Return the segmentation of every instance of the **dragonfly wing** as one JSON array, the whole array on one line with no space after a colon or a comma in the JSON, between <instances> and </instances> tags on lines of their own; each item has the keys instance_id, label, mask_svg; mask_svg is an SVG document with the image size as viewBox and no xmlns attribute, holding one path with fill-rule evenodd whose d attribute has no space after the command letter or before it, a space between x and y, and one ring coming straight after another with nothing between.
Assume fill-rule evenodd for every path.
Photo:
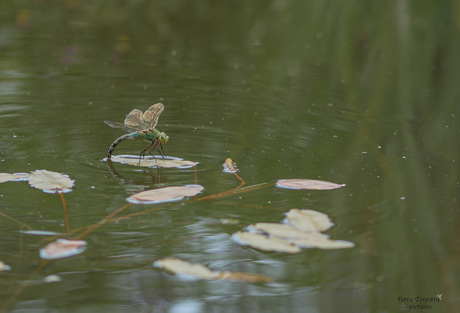
<instances>
[{"instance_id":1,"label":"dragonfly wing","mask_svg":"<svg viewBox=\"0 0 460 313\"><path fill-rule=\"evenodd\" d=\"M124 124L128 127L132 127L137 129L138 130L142 130L148 128L148 125L145 125L143 121L143 112L137 109L134 109L127 115L124 121Z\"/></svg>"},{"instance_id":2,"label":"dragonfly wing","mask_svg":"<svg viewBox=\"0 0 460 313\"><path fill-rule=\"evenodd\" d=\"M130 127L117 122L109 121L104 121L105 123L111 127L116 128L120 128L129 133L141 130L143 130L138 128L132 127Z\"/></svg>"},{"instance_id":3,"label":"dragonfly wing","mask_svg":"<svg viewBox=\"0 0 460 313\"><path fill-rule=\"evenodd\" d=\"M157 103L153 105L147 110L145 112L143 115L143 121L145 125L152 129L155 128L158 122L159 117L162 113L164 109L164 105L161 103Z\"/></svg>"}]
</instances>

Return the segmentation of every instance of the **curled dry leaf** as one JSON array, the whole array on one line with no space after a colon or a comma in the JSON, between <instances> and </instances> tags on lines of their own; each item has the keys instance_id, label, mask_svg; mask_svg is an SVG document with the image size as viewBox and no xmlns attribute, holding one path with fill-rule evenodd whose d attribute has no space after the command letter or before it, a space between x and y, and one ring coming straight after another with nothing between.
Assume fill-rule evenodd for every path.
<instances>
[{"instance_id":1,"label":"curled dry leaf","mask_svg":"<svg viewBox=\"0 0 460 313\"><path fill-rule=\"evenodd\" d=\"M166 258L155 261L153 265L159 268L161 268L187 279L214 280L222 279L227 280L232 280L250 282L267 282L271 280L268 276L246 273L223 271L213 271L201 264L197 263L191 263L172 257L168 257Z\"/></svg>"},{"instance_id":2,"label":"curled dry leaf","mask_svg":"<svg viewBox=\"0 0 460 313\"><path fill-rule=\"evenodd\" d=\"M264 235L252 233L244 231L240 231L232 235L232 239L239 244L248 246L266 251L272 251L288 253L300 253L300 248L291 243L279 238L273 237L268 237Z\"/></svg>"},{"instance_id":3,"label":"curled dry leaf","mask_svg":"<svg viewBox=\"0 0 460 313\"><path fill-rule=\"evenodd\" d=\"M235 173L239 171L235 163L231 160L233 159L227 158L223 164L223 171L227 173Z\"/></svg>"},{"instance_id":4,"label":"curled dry leaf","mask_svg":"<svg viewBox=\"0 0 460 313\"><path fill-rule=\"evenodd\" d=\"M337 189L346 186L345 184L338 184L330 182L317 180L303 179L284 179L276 181L276 187L291 189L296 189L319 190L328 190Z\"/></svg>"},{"instance_id":5,"label":"curled dry leaf","mask_svg":"<svg viewBox=\"0 0 460 313\"><path fill-rule=\"evenodd\" d=\"M177 201L182 199L185 197L191 197L196 195L203 191L204 187L200 185L187 185L185 186L174 186L155 189L144 191L133 195L127 198L127 201L132 203L139 204L153 204L166 202Z\"/></svg>"},{"instance_id":6,"label":"curled dry leaf","mask_svg":"<svg viewBox=\"0 0 460 313\"><path fill-rule=\"evenodd\" d=\"M304 232L323 231L327 230L334 225L330 220L327 214L326 214L312 210L307 210L291 209L286 215L285 222L291 225L295 228L299 230Z\"/></svg>"},{"instance_id":7,"label":"curled dry leaf","mask_svg":"<svg viewBox=\"0 0 460 313\"><path fill-rule=\"evenodd\" d=\"M1 261L0 262L0 272L3 271L7 271L11 270L11 267L10 266L6 264Z\"/></svg>"},{"instance_id":8,"label":"curled dry leaf","mask_svg":"<svg viewBox=\"0 0 460 313\"><path fill-rule=\"evenodd\" d=\"M119 156L112 156L111 161L113 162L143 167L148 167L171 168L190 168L195 166L199 163L180 159L181 158L167 157L163 158L149 157L142 158L139 163L139 156L125 155L121 155Z\"/></svg>"},{"instance_id":9,"label":"curled dry leaf","mask_svg":"<svg viewBox=\"0 0 460 313\"><path fill-rule=\"evenodd\" d=\"M44 259L55 259L64 258L80 254L85 251L87 246L87 242L82 240L77 240L57 239L57 240L48 244L42 249L40 249L40 257Z\"/></svg>"},{"instance_id":10,"label":"curled dry leaf","mask_svg":"<svg viewBox=\"0 0 460 313\"><path fill-rule=\"evenodd\" d=\"M28 173L16 173L12 174L8 173L0 173L0 183L2 183L10 181L25 181L28 179L29 175Z\"/></svg>"},{"instance_id":11,"label":"curled dry leaf","mask_svg":"<svg viewBox=\"0 0 460 313\"><path fill-rule=\"evenodd\" d=\"M70 192L73 185L73 181L67 175L60 173L51 171L43 170L36 170L30 174L29 179L29 184L33 187L40 189L48 193L63 193Z\"/></svg>"}]
</instances>

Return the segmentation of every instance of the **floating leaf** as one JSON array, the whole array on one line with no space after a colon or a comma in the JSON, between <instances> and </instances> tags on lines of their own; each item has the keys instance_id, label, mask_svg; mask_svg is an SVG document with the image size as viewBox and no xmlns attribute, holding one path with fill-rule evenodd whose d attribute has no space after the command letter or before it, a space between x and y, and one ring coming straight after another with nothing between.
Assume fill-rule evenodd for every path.
<instances>
[{"instance_id":1,"label":"floating leaf","mask_svg":"<svg viewBox=\"0 0 460 313\"><path fill-rule=\"evenodd\" d=\"M312 210L307 210L291 209L286 215L285 222L291 225L295 228L301 231L306 232L320 231L324 231L330 228L334 225L326 214Z\"/></svg>"},{"instance_id":2,"label":"floating leaf","mask_svg":"<svg viewBox=\"0 0 460 313\"><path fill-rule=\"evenodd\" d=\"M57 240L48 244L42 249L40 249L40 257L44 259L55 259L64 258L72 256L77 255L85 251L87 246L87 242L82 240L77 240L57 239Z\"/></svg>"},{"instance_id":3,"label":"floating leaf","mask_svg":"<svg viewBox=\"0 0 460 313\"><path fill-rule=\"evenodd\" d=\"M60 234L59 233L50 231L32 230L23 230L25 231L20 231L21 233L31 235L51 236L55 236Z\"/></svg>"},{"instance_id":4,"label":"floating leaf","mask_svg":"<svg viewBox=\"0 0 460 313\"><path fill-rule=\"evenodd\" d=\"M223 164L223 171L227 173L235 173L239 171L235 163L231 160L233 159L227 158Z\"/></svg>"},{"instance_id":5,"label":"floating leaf","mask_svg":"<svg viewBox=\"0 0 460 313\"><path fill-rule=\"evenodd\" d=\"M133 195L127 198L127 201L136 204L153 204L166 202L177 201L182 199L185 197L191 197L196 195L200 193L205 187L198 185L187 185L185 186L174 186L155 189L144 191Z\"/></svg>"},{"instance_id":6,"label":"floating leaf","mask_svg":"<svg viewBox=\"0 0 460 313\"><path fill-rule=\"evenodd\" d=\"M63 279L58 275L53 274L51 275L46 276L43 280L45 281L43 282L50 283L55 282L59 282Z\"/></svg>"},{"instance_id":7,"label":"floating leaf","mask_svg":"<svg viewBox=\"0 0 460 313\"><path fill-rule=\"evenodd\" d=\"M213 280L218 279L220 273L211 270L201 264L195 263L193 264L176 258L168 257L167 258L161 259L154 262L154 266L167 270L175 274L182 275L186 278L190 278L206 280Z\"/></svg>"},{"instance_id":8,"label":"floating leaf","mask_svg":"<svg viewBox=\"0 0 460 313\"><path fill-rule=\"evenodd\" d=\"M300 252L300 248L284 240L274 237L268 237L264 235L252 233L244 231L240 231L232 235L232 239L239 244L243 245L247 245L252 247L266 251L272 251L290 253L296 253Z\"/></svg>"},{"instance_id":9,"label":"floating leaf","mask_svg":"<svg viewBox=\"0 0 460 313\"><path fill-rule=\"evenodd\" d=\"M15 179L15 175L14 174L6 173L0 173L0 183L2 183L14 180Z\"/></svg>"},{"instance_id":10,"label":"floating leaf","mask_svg":"<svg viewBox=\"0 0 460 313\"><path fill-rule=\"evenodd\" d=\"M16 173L12 174L8 173L0 173L0 183L2 183L10 181L25 181L28 179L29 175L28 173Z\"/></svg>"},{"instance_id":11,"label":"floating leaf","mask_svg":"<svg viewBox=\"0 0 460 313\"><path fill-rule=\"evenodd\" d=\"M1 261L0 262L0 272L3 271L7 271L11 270L11 267L10 266L6 264Z\"/></svg>"},{"instance_id":12,"label":"floating leaf","mask_svg":"<svg viewBox=\"0 0 460 313\"><path fill-rule=\"evenodd\" d=\"M327 238L327 236L317 232L316 231L306 232L301 231L289 225L277 223L258 223L247 226L249 231L253 231L265 233L270 235L284 239L286 238L307 239L312 239L322 237Z\"/></svg>"},{"instance_id":13,"label":"floating leaf","mask_svg":"<svg viewBox=\"0 0 460 313\"><path fill-rule=\"evenodd\" d=\"M317 180L301 179L284 179L276 181L276 187L291 189L297 189L320 190L330 190L340 188L346 186L345 184L338 184L330 182Z\"/></svg>"},{"instance_id":14,"label":"floating leaf","mask_svg":"<svg viewBox=\"0 0 460 313\"><path fill-rule=\"evenodd\" d=\"M234 225L239 223L239 220L238 219L228 218L221 218L220 221L221 224L228 225L232 224Z\"/></svg>"},{"instance_id":15,"label":"floating leaf","mask_svg":"<svg viewBox=\"0 0 460 313\"><path fill-rule=\"evenodd\" d=\"M354 246L354 243L348 241L338 240L332 240L326 235L316 231L304 232L296 229L289 225L273 223L257 223L247 227L251 231L259 231L284 240L301 248L310 248L331 249L350 248Z\"/></svg>"},{"instance_id":16,"label":"floating leaf","mask_svg":"<svg viewBox=\"0 0 460 313\"><path fill-rule=\"evenodd\" d=\"M333 224L326 214L312 210L307 210L291 209L287 214L283 224L277 223L258 223L247 226L246 231L241 231L233 234L232 238L239 244L246 245L263 250L293 253L298 253L301 248L338 249L354 247L354 243L342 240L330 240L329 236L320 232L329 229Z\"/></svg>"},{"instance_id":17,"label":"floating leaf","mask_svg":"<svg viewBox=\"0 0 460 313\"><path fill-rule=\"evenodd\" d=\"M142 167L146 167L177 168L190 168L196 166L198 163L181 159L180 158L168 157L163 158L149 157L142 158L139 164L139 156L125 155L121 155L119 156L112 156L111 161L113 162Z\"/></svg>"},{"instance_id":18,"label":"floating leaf","mask_svg":"<svg viewBox=\"0 0 460 313\"><path fill-rule=\"evenodd\" d=\"M51 171L43 170L36 170L30 174L29 179L29 184L33 187L40 189L48 193L56 193L60 192L63 193L70 192L73 186L73 182L68 176L64 174Z\"/></svg>"},{"instance_id":19,"label":"floating leaf","mask_svg":"<svg viewBox=\"0 0 460 313\"><path fill-rule=\"evenodd\" d=\"M216 280L220 279L229 280L233 280L251 282L267 282L271 280L269 276L246 273L223 271L213 271L201 264L197 263L191 263L172 257L168 257L163 259L158 260L153 263L154 266L167 270L186 279Z\"/></svg>"},{"instance_id":20,"label":"floating leaf","mask_svg":"<svg viewBox=\"0 0 460 313\"><path fill-rule=\"evenodd\" d=\"M350 248L354 247L355 244L351 242L342 240L333 240L329 239L326 237L322 238L300 239L295 239L291 241L290 242L302 248L308 248L331 249L335 249Z\"/></svg>"},{"instance_id":21,"label":"floating leaf","mask_svg":"<svg viewBox=\"0 0 460 313\"><path fill-rule=\"evenodd\" d=\"M222 271L219 276L220 279L236 281L242 281L254 283L268 282L272 279L268 276L256 274L240 272L236 272Z\"/></svg>"}]
</instances>

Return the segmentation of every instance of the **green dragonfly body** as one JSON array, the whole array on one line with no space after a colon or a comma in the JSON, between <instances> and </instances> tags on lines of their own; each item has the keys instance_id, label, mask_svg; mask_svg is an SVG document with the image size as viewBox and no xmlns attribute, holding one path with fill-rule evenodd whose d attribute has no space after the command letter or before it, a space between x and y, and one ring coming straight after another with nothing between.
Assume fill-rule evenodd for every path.
<instances>
[{"instance_id":1,"label":"green dragonfly body","mask_svg":"<svg viewBox=\"0 0 460 313\"><path fill-rule=\"evenodd\" d=\"M150 148L149 154L156 148L162 157L166 157L163 150L163 145L168 142L169 138L165 133L155 129L159 118L164 109L163 104L158 103L153 105L147 110L144 113L137 109L132 110L125 118L124 124L110 121L103 121L108 125L115 128L120 128L130 133L119 137L113 142L108 151L107 155L107 159L110 159L113 151L118 144L123 141L128 139L149 141L151 143L140 153L140 159L144 156L146 151Z\"/></svg>"}]
</instances>

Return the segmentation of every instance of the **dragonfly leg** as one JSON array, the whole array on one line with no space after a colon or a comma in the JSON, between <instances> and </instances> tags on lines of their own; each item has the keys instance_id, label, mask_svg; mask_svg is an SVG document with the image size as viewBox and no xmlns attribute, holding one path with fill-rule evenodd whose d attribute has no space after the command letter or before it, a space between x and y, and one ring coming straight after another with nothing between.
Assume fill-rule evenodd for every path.
<instances>
[{"instance_id":1,"label":"dragonfly leg","mask_svg":"<svg viewBox=\"0 0 460 313\"><path fill-rule=\"evenodd\" d=\"M148 149L155 144L154 143L153 141L152 143L148 145L145 149L142 150L140 154L138 166L140 163L142 158L143 159L145 157L145 153L147 150Z\"/></svg>"},{"instance_id":2,"label":"dragonfly leg","mask_svg":"<svg viewBox=\"0 0 460 313\"><path fill-rule=\"evenodd\" d=\"M158 152L159 152L163 159L166 159L166 156L164 152L163 146L160 141L159 144L157 147Z\"/></svg>"},{"instance_id":3,"label":"dragonfly leg","mask_svg":"<svg viewBox=\"0 0 460 313\"><path fill-rule=\"evenodd\" d=\"M158 142L156 139L152 144L152 146L149 152L149 153L155 160L156 162L156 159L154 155L152 153L154 149L158 146Z\"/></svg>"}]
</instances>

